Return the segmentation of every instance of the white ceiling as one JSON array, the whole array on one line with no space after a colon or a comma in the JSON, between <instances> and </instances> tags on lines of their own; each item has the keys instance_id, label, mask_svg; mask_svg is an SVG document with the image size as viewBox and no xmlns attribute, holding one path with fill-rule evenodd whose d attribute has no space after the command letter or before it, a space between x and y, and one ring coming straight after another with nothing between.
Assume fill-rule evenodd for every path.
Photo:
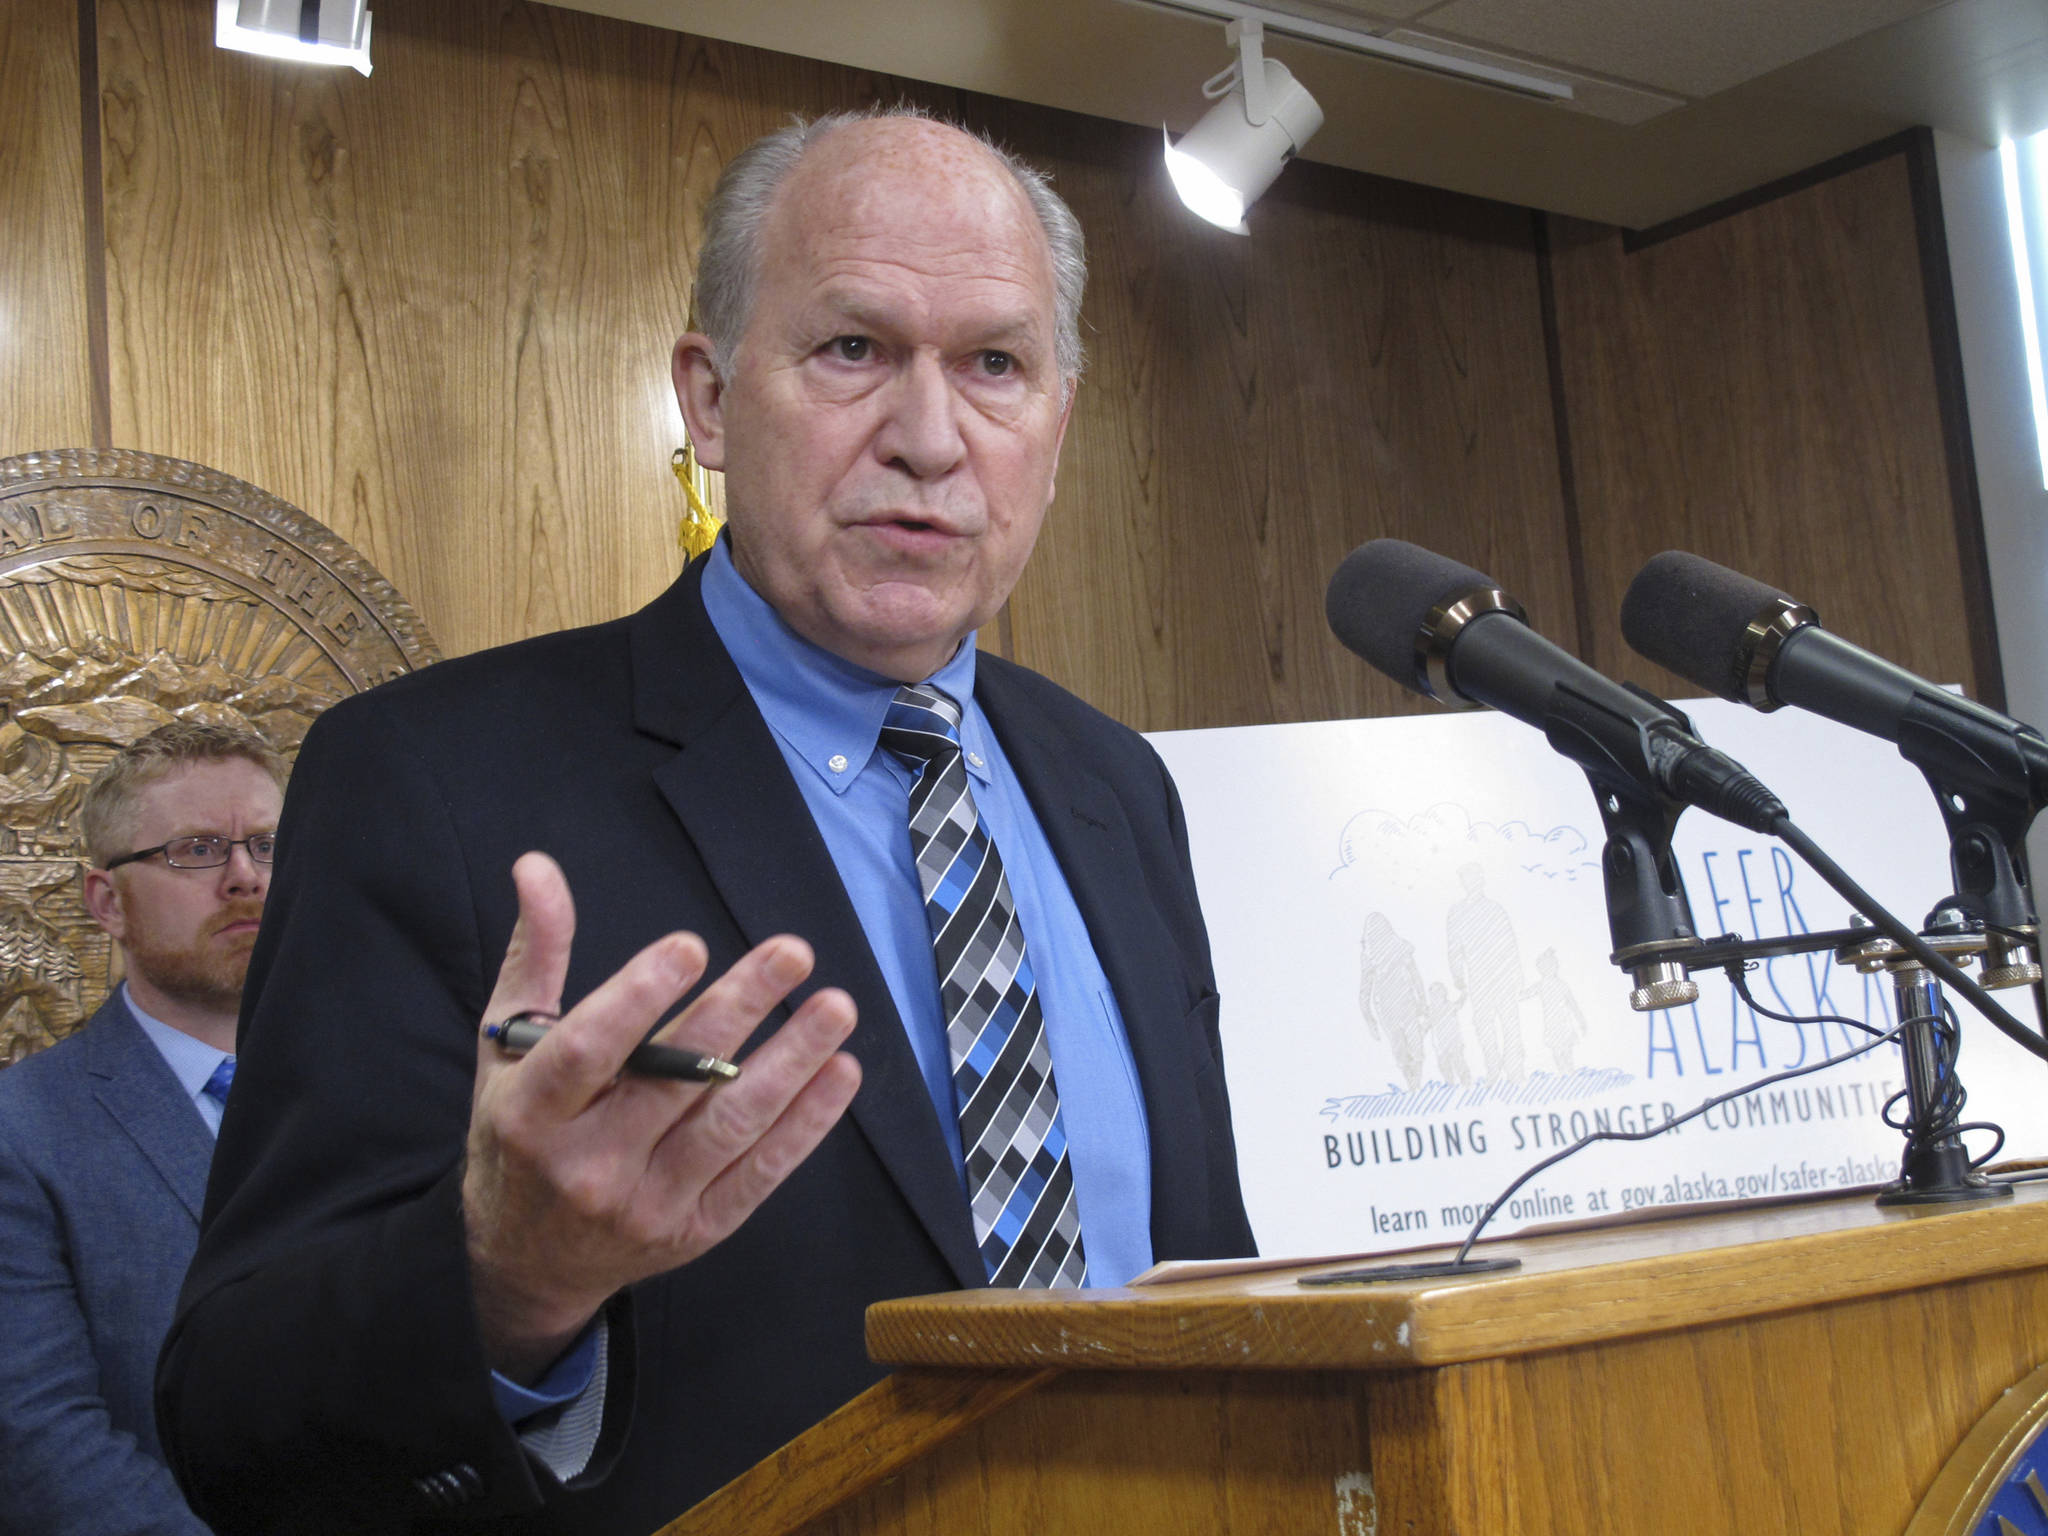
<instances>
[{"instance_id":1,"label":"white ceiling","mask_svg":"<svg viewBox=\"0 0 2048 1536\"><path fill-rule=\"evenodd\" d=\"M1574 104L1550 104L1268 33L1267 53L1286 62L1323 104L1327 119L1305 158L1640 229L1790 174L1908 126L1928 123L1984 142L2048 127L2048 0L1261 0L1267 7L1353 23L1396 40L1516 65L1572 83ZM1189 127L1205 105L1199 83L1229 62L1220 24L1129 0L555 0L578 9L893 75L1149 126Z\"/></svg>"}]
</instances>

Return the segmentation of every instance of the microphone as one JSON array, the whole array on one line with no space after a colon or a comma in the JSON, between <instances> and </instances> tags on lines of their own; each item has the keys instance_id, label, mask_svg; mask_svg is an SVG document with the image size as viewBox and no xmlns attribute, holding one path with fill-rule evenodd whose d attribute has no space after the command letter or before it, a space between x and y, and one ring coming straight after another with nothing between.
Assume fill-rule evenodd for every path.
<instances>
[{"instance_id":1,"label":"microphone","mask_svg":"<svg viewBox=\"0 0 2048 1536\"><path fill-rule=\"evenodd\" d=\"M1638 653L1723 698L1767 711L1789 703L1892 742L1928 778L1950 832L1957 904L1988 927L1983 979L1987 987L2020 985L2040 977L2029 946L2037 924L2027 887L2022 843L2035 815L2048 800L2048 743L2037 730L1986 706L1961 698L1822 628L1815 610L1763 582L1683 551L1667 551L1652 558L1633 579L1622 604L1622 634Z\"/></svg>"},{"instance_id":2,"label":"microphone","mask_svg":"<svg viewBox=\"0 0 2048 1536\"><path fill-rule=\"evenodd\" d=\"M1699 993L1679 956L1701 944L1671 849L1671 833L1681 808L1691 804L1750 829L1769 833L1786 814L1783 805L1741 765L1697 740L1683 716L1662 702L1613 682L1529 628L1520 604L1475 569L1403 541L1382 538L1356 548L1332 575L1325 608L1332 631L1347 647L1400 684L1443 702L1466 701L1491 707L1542 730L1553 748L1582 765L1592 785L1608 835L1602 862L1615 964L1632 974L1631 1007L1644 1012L1694 1001Z\"/></svg>"},{"instance_id":3,"label":"microphone","mask_svg":"<svg viewBox=\"0 0 2048 1536\"><path fill-rule=\"evenodd\" d=\"M1693 736L1684 717L1670 706L1607 678L1528 627L1522 606L1479 571L1405 541L1381 538L1358 547L1340 564L1326 592L1329 627L1347 647L1397 682L1442 702L1467 701L1491 707L1544 731L1554 748L1588 768L1617 773L1657 796L1694 806L1755 831L1770 833L1786 808L1743 767Z\"/></svg>"},{"instance_id":4,"label":"microphone","mask_svg":"<svg viewBox=\"0 0 2048 1536\"><path fill-rule=\"evenodd\" d=\"M1984 764L1988 776L2022 789L2038 806L2048 798L2048 741L2032 728L1978 703L1963 699L1824 629L1813 609L1777 589L1696 555L1674 550L1655 556L1638 572L1624 598L1621 613L1623 636L1639 654L1723 698L1769 711L1789 703L1903 746L1915 714L1933 713L2006 739L2006 762Z\"/></svg>"}]
</instances>

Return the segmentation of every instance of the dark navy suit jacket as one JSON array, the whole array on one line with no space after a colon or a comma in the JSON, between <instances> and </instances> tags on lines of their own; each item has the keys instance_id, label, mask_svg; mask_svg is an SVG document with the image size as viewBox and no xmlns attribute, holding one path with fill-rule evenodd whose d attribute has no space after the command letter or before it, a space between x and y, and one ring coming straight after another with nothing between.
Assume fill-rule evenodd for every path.
<instances>
[{"instance_id":1,"label":"dark navy suit jacket","mask_svg":"<svg viewBox=\"0 0 2048 1536\"><path fill-rule=\"evenodd\" d=\"M159 1380L166 1447L197 1509L225 1531L424 1529L443 1512L493 1528L644 1535L879 1378L863 1347L863 1312L874 1300L984 1285L963 1193L910 1047L845 889L772 737L704 613L698 566L632 618L444 663L337 705L308 735L285 807L279 860L250 976L234 1100L222 1132L202 1239ZM565 868L580 920L564 1004L570 1006L661 933L688 927L709 944L712 976L773 932L802 934L819 956L810 986L839 985L856 999L863 1085L847 1119L738 1232L699 1261L636 1287L614 1303L604 1433L591 1469L566 1490L533 1470L493 1408L468 1288L460 1210L460 1167L480 1020L516 914L509 866L534 847ZM976 690L1066 874L1125 1019L1151 1126L1153 1250L1160 1259L1250 1252L1217 1040L1217 1002L1177 796L1144 740L1033 673L984 656Z\"/></svg>"},{"instance_id":2,"label":"dark navy suit jacket","mask_svg":"<svg viewBox=\"0 0 2048 1536\"><path fill-rule=\"evenodd\" d=\"M80 1032L0 1073L0 1531L12 1536L205 1536L161 1460L151 1391L156 1359L196 1237L213 1137L170 1067L118 997L109 998Z\"/></svg>"}]
</instances>

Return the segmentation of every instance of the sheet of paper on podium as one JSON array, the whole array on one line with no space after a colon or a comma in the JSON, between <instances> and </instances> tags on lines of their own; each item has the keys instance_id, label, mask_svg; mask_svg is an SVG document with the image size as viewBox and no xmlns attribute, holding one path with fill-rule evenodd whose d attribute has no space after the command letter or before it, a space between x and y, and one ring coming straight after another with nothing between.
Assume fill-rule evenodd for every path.
<instances>
[{"instance_id":1,"label":"sheet of paper on podium","mask_svg":"<svg viewBox=\"0 0 2048 1536\"><path fill-rule=\"evenodd\" d=\"M1842 1026L1789 1026L1750 1012L1719 973L1701 974L1698 1004L1648 1015L1629 1010L1627 976L1612 966L1599 860L1605 835L1585 776L1530 728L1494 713L1470 713L1153 734L1182 794L1223 1003L1222 1029L1245 1194L1262 1251L1270 1255L1381 1252L1453 1241L1522 1168L1593 1128L1635 1129L1758 1077L1855 1049L1860 1037ZM1600 1143L1533 1180L1488 1229L1496 1234L1652 1207L1874 1187L1895 1177L1903 1140L1879 1115L1902 1082L1899 1054L1891 1045L1712 1110L1704 1119L1645 1143ZM1794 709L1765 714L1707 699L1682 703L1703 738L1745 763L1782 797L1796 822L1895 913L1916 926L1952 886L1944 827L1925 781L1887 743ZM1846 904L1774 840L1687 811L1673 841L1700 933L1764 937L1847 927ZM2048 1069L1963 1006L1959 1076L1970 1096L1964 1118L2003 1124L2007 1156L2048 1152ZM1890 982L1838 966L1825 954L1772 960L1749 977L1758 1001L1787 1013L1835 1012L1885 1030L1893 1021ZM2024 990L2002 993L2008 1009L2031 1021L2032 998Z\"/></svg>"}]
</instances>

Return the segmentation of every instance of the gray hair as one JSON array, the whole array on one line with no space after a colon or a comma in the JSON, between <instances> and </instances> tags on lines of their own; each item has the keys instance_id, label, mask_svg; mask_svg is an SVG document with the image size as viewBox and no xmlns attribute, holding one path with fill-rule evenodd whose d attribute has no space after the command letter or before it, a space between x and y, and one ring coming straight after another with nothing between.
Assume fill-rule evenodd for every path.
<instances>
[{"instance_id":1,"label":"gray hair","mask_svg":"<svg viewBox=\"0 0 2048 1536\"><path fill-rule=\"evenodd\" d=\"M242 758L260 768L282 789L288 772L283 758L260 736L233 726L196 721L175 720L157 728L115 754L88 785L80 810L81 827L91 862L99 867L129 851L121 841L129 832L129 813L136 795L181 768Z\"/></svg>"},{"instance_id":2,"label":"gray hair","mask_svg":"<svg viewBox=\"0 0 2048 1536\"><path fill-rule=\"evenodd\" d=\"M933 120L930 114L912 105L828 114L807 122L799 120L748 145L725 166L707 208L694 292L698 328L713 341L713 365L721 378L730 378L734 357L750 315L761 260L760 231L778 189L810 148L837 129L865 121L899 118ZM1086 281L1085 241L1078 220L1052 187L1049 177L976 131L948 123L981 143L1010 175L1027 199L1049 242L1056 303L1055 365L1069 387L1085 365L1078 320Z\"/></svg>"}]
</instances>

